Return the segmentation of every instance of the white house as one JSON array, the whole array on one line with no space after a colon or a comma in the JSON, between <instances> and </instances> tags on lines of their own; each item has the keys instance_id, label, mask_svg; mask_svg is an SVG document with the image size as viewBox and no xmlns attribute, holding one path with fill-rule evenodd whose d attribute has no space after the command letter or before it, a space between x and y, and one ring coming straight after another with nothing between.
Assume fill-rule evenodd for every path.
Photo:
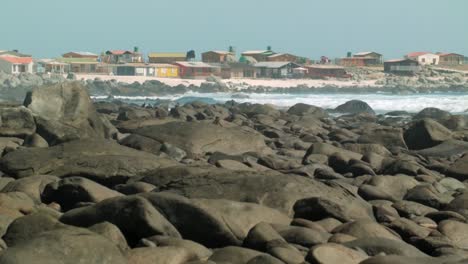
<instances>
[{"instance_id":1,"label":"white house","mask_svg":"<svg viewBox=\"0 0 468 264\"><path fill-rule=\"evenodd\" d=\"M440 60L439 55L427 52L413 52L406 55L405 58L413 60L418 61L420 65L438 65Z\"/></svg>"},{"instance_id":2,"label":"white house","mask_svg":"<svg viewBox=\"0 0 468 264\"><path fill-rule=\"evenodd\" d=\"M4 56L0 56L0 71L2 71L9 74L26 73L33 73L33 59L30 57L22 57Z\"/></svg>"}]
</instances>

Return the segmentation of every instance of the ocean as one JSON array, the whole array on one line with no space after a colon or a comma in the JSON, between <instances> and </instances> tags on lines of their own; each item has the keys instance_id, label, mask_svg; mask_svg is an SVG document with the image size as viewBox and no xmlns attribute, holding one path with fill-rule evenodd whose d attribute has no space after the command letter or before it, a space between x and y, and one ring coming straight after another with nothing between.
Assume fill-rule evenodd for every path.
<instances>
[{"instance_id":1,"label":"ocean","mask_svg":"<svg viewBox=\"0 0 468 264\"><path fill-rule=\"evenodd\" d=\"M246 102L250 103L269 104L273 105L279 108L287 108L297 103L303 103L318 106L327 109L331 109L350 100L361 100L367 102L377 113L382 114L391 111L400 110L415 113L427 107L435 107L456 114L467 114L468 106L468 93L442 93L420 94L412 94L402 95L381 93L363 94L323 93L304 94L286 93L281 94L277 93L217 93L204 93L191 92L177 95L147 97L141 96L114 96L113 99L129 103L142 104L154 104L159 100L169 100L178 102L180 104L188 103L197 100L210 104L217 103L222 103L232 100L242 103ZM94 100L109 100L104 96L94 96Z\"/></svg>"}]
</instances>

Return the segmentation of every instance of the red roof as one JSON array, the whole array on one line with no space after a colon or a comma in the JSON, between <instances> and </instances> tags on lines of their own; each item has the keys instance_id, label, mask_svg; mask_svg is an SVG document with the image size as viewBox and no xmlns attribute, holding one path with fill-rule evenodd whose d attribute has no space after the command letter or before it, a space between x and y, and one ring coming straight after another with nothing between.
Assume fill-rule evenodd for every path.
<instances>
[{"instance_id":1,"label":"red roof","mask_svg":"<svg viewBox=\"0 0 468 264\"><path fill-rule=\"evenodd\" d=\"M33 59L30 57L11 57L7 56L1 57L0 55L0 59L11 63L14 64L29 64L33 62Z\"/></svg>"},{"instance_id":2,"label":"red roof","mask_svg":"<svg viewBox=\"0 0 468 264\"><path fill-rule=\"evenodd\" d=\"M122 55L128 53L130 53L131 55L132 52L124 50L110 50L112 51L108 51L108 53L116 55Z\"/></svg>"},{"instance_id":3,"label":"red roof","mask_svg":"<svg viewBox=\"0 0 468 264\"><path fill-rule=\"evenodd\" d=\"M430 53L428 52L413 52L408 54L407 53L407 57L416 57Z\"/></svg>"}]
</instances>

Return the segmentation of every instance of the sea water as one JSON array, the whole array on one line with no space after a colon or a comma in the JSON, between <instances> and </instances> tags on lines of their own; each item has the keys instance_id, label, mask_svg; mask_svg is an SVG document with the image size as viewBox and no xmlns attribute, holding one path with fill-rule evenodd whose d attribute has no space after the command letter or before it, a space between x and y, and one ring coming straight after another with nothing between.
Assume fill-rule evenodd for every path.
<instances>
[{"instance_id":1,"label":"sea water","mask_svg":"<svg viewBox=\"0 0 468 264\"><path fill-rule=\"evenodd\" d=\"M203 93L189 92L184 94L174 95L145 97L141 96L114 96L113 99L136 104L152 104L157 100L168 100L181 102L180 104L188 103L197 100L210 104L215 103L223 103L227 101L233 100L240 103L248 102L249 103L270 104L279 108L286 108L298 103L303 103L318 106L327 109L332 109L350 100L361 100L366 102L378 113L382 113L399 110L414 113L418 112L427 107L435 107L456 114L462 113L467 114L468 106L468 93L442 93L420 94L407 94L403 95L379 93L365 94L322 93L301 94L295 93L248 93L244 94L222 93ZM98 96L93 99L100 100L104 100L109 99L104 96Z\"/></svg>"}]
</instances>

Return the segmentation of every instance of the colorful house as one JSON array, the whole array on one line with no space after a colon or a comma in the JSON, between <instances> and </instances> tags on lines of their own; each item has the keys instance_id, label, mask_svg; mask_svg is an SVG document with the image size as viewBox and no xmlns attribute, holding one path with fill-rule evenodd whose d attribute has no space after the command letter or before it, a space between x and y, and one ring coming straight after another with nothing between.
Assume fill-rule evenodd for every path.
<instances>
[{"instance_id":1,"label":"colorful house","mask_svg":"<svg viewBox=\"0 0 468 264\"><path fill-rule=\"evenodd\" d=\"M75 73L96 73L97 71L97 67L99 63L96 59L90 58L65 58L61 57L63 58L57 58L56 61L62 63L69 64L69 71Z\"/></svg>"},{"instance_id":2,"label":"colorful house","mask_svg":"<svg viewBox=\"0 0 468 264\"><path fill-rule=\"evenodd\" d=\"M293 77L294 72L293 69L298 68L300 68L300 65L292 62L260 62L253 65L257 70L256 71L256 76L262 78L284 78Z\"/></svg>"},{"instance_id":3,"label":"colorful house","mask_svg":"<svg viewBox=\"0 0 468 264\"><path fill-rule=\"evenodd\" d=\"M41 73L49 73L64 74L70 71L70 65L67 63L60 62L52 59L41 59L35 62L35 64L36 72Z\"/></svg>"},{"instance_id":4,"label":"colorful house","mask_svg":"<svg viewBox=\"0 0 468 264\"><path fill-rule=\"evenodd\" d=\"M186 53L176 52L153 52L148 55L148 62L151 63L162 63L167 64L174 63L178 61L187 61L186 57L187 55Z\"/></svg>"},{"instance_id":5,"label":"colorful house","mask_svg":"<svg viewBox=\"0 0 468 264\"><path fill-rule=\"evenodd\" d=\"M141 53L139 52L137 46L136 48L135 46L134 51L122 50L112 50L106 51L104 55L101 56L102 62L112 64L134 63L143 63L143 58Z\"/></svg>"},{"instance_id":6,"label":"colorful house","mask_svg":"<svg viewBox=\"0 0 468 264\"><path fill-rule=\"evenodd\" d=\"M187 61L178 61L173 64L179 67L179 73L180 77L185 78L205 78L212 75L220 75L220 71L221 71L220 67L208 64L203 62Z\"/></svg>"},{"instance_id":7,"label":"colorful house","mask_svg":"<svg viewBox=\"0 0 468 264\"><path fill-rule=\"evenodd\" d=\"M33 73L33 59L30 57L22 57L4 56L0 56L0 71L10 74L29 73Z\"/></svg>"},{"instance_id":8,"label":"colorful house","mask_svg":"<svg viewBox=\"0 0 468 264\"><path fill-rule=\"evenodd\" d=\"M233 52L225 51L208 51L203 53L202 54L202 61L208 63L218 63L231 62L235 62L236 60L235 55Z\"/></svg>"},{"instance_id":9,"label":"colorful house","mask_svg":"<svg viewBox=\"0 0 468 264\"><path fill-rule=\"evenodd\" d=\"M155 77L164 78L178 78L179 76L179 67L175 65L169 64L153 64L155 67Z\"/></svg>"}]
</instances>

